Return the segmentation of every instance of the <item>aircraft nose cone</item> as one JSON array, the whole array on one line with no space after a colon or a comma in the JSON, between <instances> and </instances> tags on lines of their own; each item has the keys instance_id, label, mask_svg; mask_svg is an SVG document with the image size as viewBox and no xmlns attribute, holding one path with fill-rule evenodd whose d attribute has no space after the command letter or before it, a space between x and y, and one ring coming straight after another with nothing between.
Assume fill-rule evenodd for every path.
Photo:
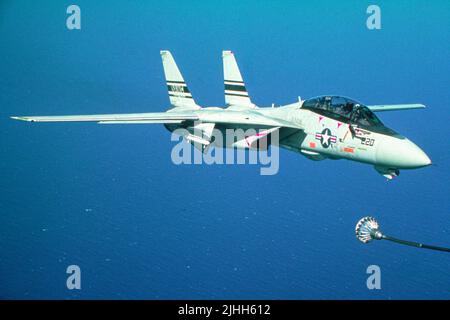
<instances>
[{"instance_id":1,"label":"aircraft nose cone","mask_svg":"<svg viewBox=\"0 0 450 320\"><path fill-rule=\"evenodd\" d=\"M408 139L402 139L392 138L384 141L378 148L376 156L378 164L383 166L402 169L410 169L423 167L431 164L430 158L416 145Z\"/></svg>"}]
</instances>

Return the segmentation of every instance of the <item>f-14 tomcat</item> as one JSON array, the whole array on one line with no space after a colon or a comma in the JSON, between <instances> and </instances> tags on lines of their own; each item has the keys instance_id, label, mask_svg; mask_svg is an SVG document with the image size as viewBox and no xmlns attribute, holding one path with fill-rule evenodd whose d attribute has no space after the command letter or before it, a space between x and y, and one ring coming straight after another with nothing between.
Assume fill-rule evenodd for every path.
<instances>
[{"instance_id":1,"label":"f-14 tomcat","mask_svg":"<svg viewBox=\"0 0 450 320\"><path fill-rule=\"evenodd\" d=\"M377 105L364 105L354 100L339 96L322 96L304 100L299 99L291 104L278 107L258 107L250 99L233 53L229 51L223 51L223 62L226 108L214 107L202 107L197 105L172 56L169 51L161 51L163 65L171 107L165 112L149 113L53 116L29 116L11 117L14 119L35 122L56 122L89 121L105 124L164 124L167 129L171 131L181 128L186 132L185 139L194 144L201 145L203 150L218 142L213 139L212 130L241 129L254 129L256 133L232 144L221 146L253 149L257 147L259 139L278 133L280 147L297 152L312 160L335 159L347 159L373 165L378 172L390 180L399 175L401 169L412 169L424 167L431 164L429 157L414 143L384 125L374 112L425 108L423 104Z\"/></svg>"}]
</instances>

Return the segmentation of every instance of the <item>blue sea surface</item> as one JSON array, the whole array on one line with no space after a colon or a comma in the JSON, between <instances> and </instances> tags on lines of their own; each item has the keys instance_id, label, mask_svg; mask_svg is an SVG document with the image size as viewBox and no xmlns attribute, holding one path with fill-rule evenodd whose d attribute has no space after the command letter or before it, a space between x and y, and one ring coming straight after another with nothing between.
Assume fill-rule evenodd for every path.
<instances>
[{"instance_id":1,"label":"blue sea surface","mask_svg":"<svg viewBox=\"0 0 450 320\"><path fill-rule=\"evenodd\" d=\"M436 245L450 246L450 142L450 2L446 0L426 1L375 1L381 9L382 30L369 30L366 25L368 1L101 1L76 0L81 10L81 30L68 30L66 25L68 1L2 1L0 10L0 299L450 299L450 255L381 241L364 245L356 240L353 227L362 216L371 215L378 219L385 234ZM170 141L170 133L161 125L99 125L91 123L28 123L10 120L11 115L35 115L156 112L168 109L169 105L159 50L171 50L198 104L205 106L224 106L221 50L234 50L252 100L260 106L279 105L322 94L340 94L370 104L424 103L427 109L379 113L384 123L417 143L432 158L433 166L404 172L395 181L387 182L371 166L343 160L314 162L288 150L280 150L280 173L262 177L259 165L174 165L170 156L175 142ZM67 266L78 265L81 269L81 290L67 290ZM381 290L369 290L366 285L370 264L381 268Z\"/></svg>"}]
</instances>

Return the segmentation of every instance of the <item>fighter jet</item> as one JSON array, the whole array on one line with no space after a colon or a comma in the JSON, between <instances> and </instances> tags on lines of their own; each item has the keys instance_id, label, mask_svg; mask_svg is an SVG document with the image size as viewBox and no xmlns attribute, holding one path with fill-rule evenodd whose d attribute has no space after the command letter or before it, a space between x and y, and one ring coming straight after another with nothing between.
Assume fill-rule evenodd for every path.
<instances>
[{"instance_id":1,"label":"fighter jet","mask_svg":"<svg viewBox=\"0 0 450 320\"><path fill-rule=\"evenodd\" d=\"M299 97L294 103L277 107L259 107L251 101L233 52L223 51L223 65L226 107L201 107L195 101L170 51L160 51L171 105L166 112L147 113L80 115L46 116L15 116L10 118L33 122L65 122L88 121L104 124L163 124L171 132L180 128L184 129L186 140L198 146L204 151L212 145L220 143L213 139L213 130L222 130L240 128L244 130L253 128L256 133L251 136L245 136L229 145L222 143L222 147L257 149L259 139L278 133L278 145L282 148L297 152L309 159L317 161L327 159L346 159L372 165L378 172L389 180L399 175L401 169L413 169L425 167L431 164L429 157L416 145L405 137L384 125L374 112L426 108L420 104L365 105L348 97L328 95L303 100Z\"/></svg>"}]
</instances>

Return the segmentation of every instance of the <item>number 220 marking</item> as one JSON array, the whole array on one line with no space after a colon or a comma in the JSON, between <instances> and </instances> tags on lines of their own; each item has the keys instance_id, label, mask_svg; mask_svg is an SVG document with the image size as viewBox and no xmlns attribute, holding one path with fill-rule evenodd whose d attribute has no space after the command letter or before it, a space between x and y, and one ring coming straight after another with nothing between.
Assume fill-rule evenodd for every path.
<instances>
[{"instance_id":1,"label":"number 220 marking","mask_svg":"<svg viewBox=\"0 0 450 320\"><path fill-rule=\"evenodd\" d=\"M375 139L365 138L363 139L361 139L361 143L362 145L373 146L375 141Z\"/></svg>"}]
</instances>

